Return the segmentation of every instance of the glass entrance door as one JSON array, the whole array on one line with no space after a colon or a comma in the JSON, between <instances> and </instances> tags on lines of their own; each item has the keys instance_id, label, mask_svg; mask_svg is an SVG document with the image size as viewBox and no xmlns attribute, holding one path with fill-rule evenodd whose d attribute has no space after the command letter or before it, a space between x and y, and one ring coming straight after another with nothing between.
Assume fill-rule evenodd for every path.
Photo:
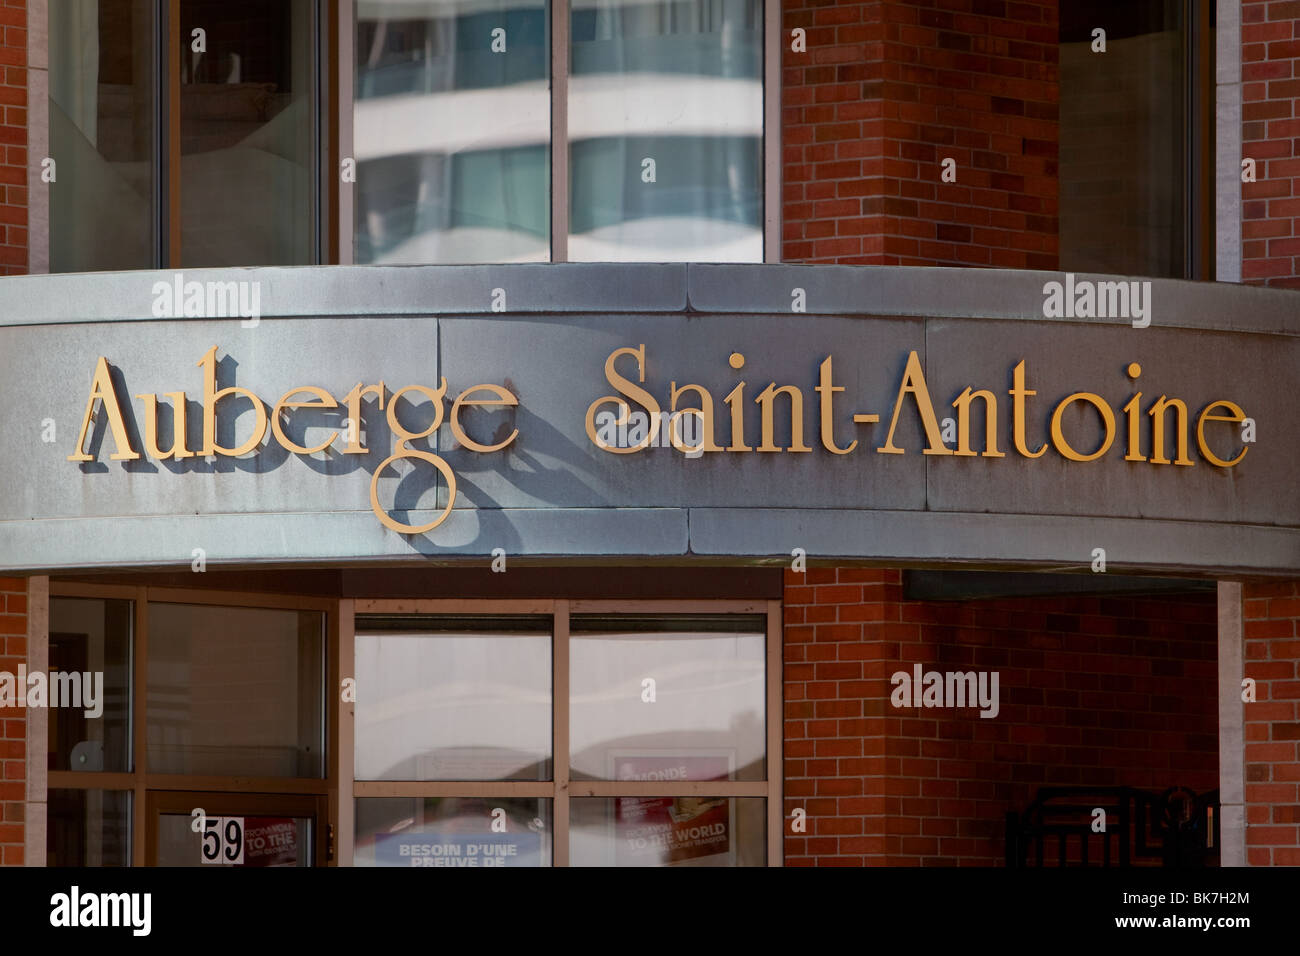
<instances>
[{"instance_id":1,"label":"glass entrance door","mask_svg":"<svg viewBox=\"0 0 1300 956\"><path fill-rule=\"evenodd\" d=\"M327 799L323 796L189 791L151 791L148 795L147 863L156 866L301 867L326 865L328 849Z\"/></svg>"}]
</instances>

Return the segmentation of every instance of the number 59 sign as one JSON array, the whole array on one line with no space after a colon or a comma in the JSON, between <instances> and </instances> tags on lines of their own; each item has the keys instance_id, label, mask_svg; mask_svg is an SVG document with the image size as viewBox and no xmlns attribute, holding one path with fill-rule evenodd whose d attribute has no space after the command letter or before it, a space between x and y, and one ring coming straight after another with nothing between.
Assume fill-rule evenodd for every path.
<instances>
[{"instance_id":1,"label":"number 59 sign","mask_svg":"<svg viewBox=\"0 0 1300 956\"><path fill-rule=\"evenodd\" d=\"M243 817L208 817L199 810L195 810L193 829L201 833L200 855L202 864L233 865L242 865L244 861L244 835L245 829Z\"/></svg>"}]
</instances>

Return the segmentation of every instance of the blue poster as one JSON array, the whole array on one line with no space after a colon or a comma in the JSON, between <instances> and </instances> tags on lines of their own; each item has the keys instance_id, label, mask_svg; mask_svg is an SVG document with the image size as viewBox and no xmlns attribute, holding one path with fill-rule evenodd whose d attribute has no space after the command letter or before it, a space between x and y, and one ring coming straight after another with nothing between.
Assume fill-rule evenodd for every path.
<instances>
[{"instance_id":1,"label":"blue poster","mask_svg":"<svg viewBox=\"0 0 1300 956\"><path fill-rule=\"evenodd\" d=\"M542 866L540 834L533 832L477 834L472 833L405 832L396 834L381 834L376 836L376 864L380 866L489 867L521 866L532 867Z\"/></svg>"}]
</instances>

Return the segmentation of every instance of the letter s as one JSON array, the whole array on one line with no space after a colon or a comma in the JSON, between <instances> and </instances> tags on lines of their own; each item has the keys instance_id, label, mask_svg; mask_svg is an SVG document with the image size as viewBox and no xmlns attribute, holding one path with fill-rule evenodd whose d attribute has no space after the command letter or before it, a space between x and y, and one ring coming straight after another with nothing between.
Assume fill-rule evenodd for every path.
<instances>
[{"instance_id":1,"label":"letter s","mask_svg":"<svg viewBox=\"0 0 1300 956\"><path fill-rule=\"evenodd\" d=\"M587 433L593 444L605 451L616 454L630 454L650 446L655 442L660 425L660 407L653 395L617 372L614 366L617 358L625 354L635 356L638 363L638 382L645 382L645 345L641 344L636 348L627 347L616 350L610 354L605 363L605 373L608 381L619 393L639 403L648 413L650 422L647 436L642 441L624 448L616 447L598 440L594 418L599 407L606 403L615 403L620 410L615 425L626 425L632 410L627 402L616 395L603 396L592 403L587 410L585 425Z\"/></svg>"}]
</instances>

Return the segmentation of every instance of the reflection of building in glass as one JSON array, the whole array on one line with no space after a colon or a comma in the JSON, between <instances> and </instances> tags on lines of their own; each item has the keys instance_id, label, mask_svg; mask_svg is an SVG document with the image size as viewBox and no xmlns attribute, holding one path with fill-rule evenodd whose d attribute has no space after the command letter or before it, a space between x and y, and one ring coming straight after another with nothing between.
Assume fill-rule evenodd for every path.
<instances>
[{"instance_id":1,"label":"reflection of building in glass","mask_svg":"<svg viewBox=\"0 0 1300 956\"><path fill-rule=\"evenodd\" d=\"M375 2L358 8L354 134L357 164L356 262L542 261L549 258L550 103L545 7L496 4L438 4L431 19L411 19L411 5ZM761 22L758 3L727 3L723 16L711 4L574 4L568 104L570 183L569 259L761 261L762 255L761 151L762 143ZM490 40L500 26L509 57L492 52Z\"/></svg>"}]
</instances>

